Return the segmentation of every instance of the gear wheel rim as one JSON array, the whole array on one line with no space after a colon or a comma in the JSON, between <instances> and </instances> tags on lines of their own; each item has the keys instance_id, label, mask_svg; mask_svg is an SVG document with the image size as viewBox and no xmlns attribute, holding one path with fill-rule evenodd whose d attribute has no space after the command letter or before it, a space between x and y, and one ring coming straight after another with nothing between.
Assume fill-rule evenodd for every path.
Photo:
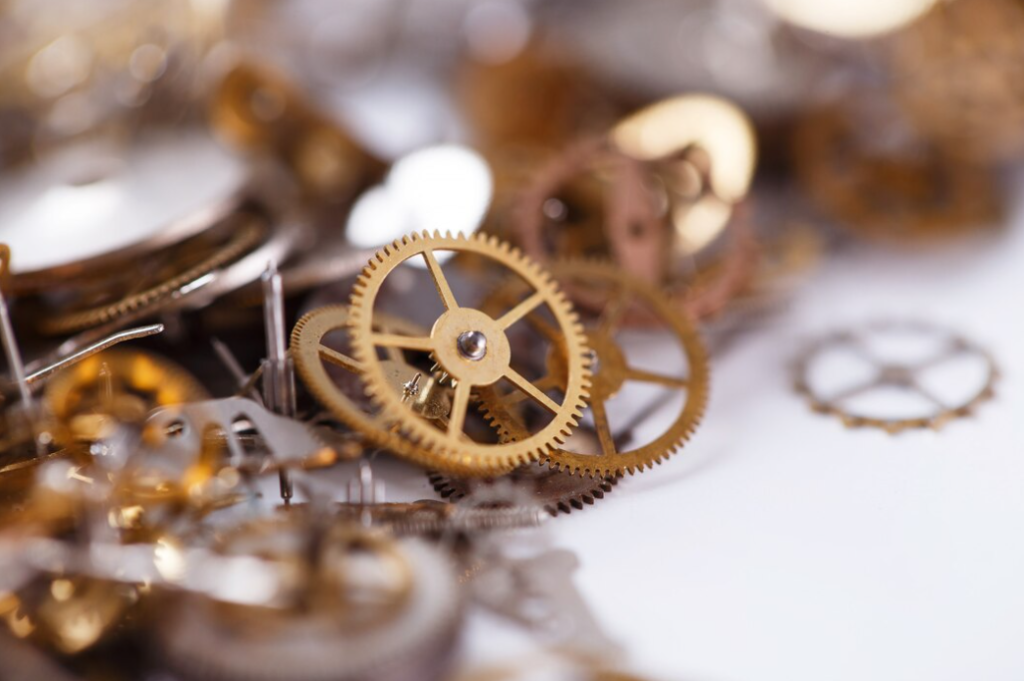
<instances>
[{"instance_id":1,"label":"gear wheel rim","mask_svg":"<svg viewBox=\"0 0 1024 681\"><path fill-rule=\"evenodd\" d=\"M429 452L430 465L471 471L477 475L487 475L506 471L539 459L556 445L562 443L579 421L589 394L590 378L588 351L582 326L574 309L549 274L515 248L493 236L478 233L471 236L423 232L406 236L379 250L364 269L355 285L349 308L353 355L361 367L367 394L386 420L398 424L400 433L420 449ZM435 250L473 253L494 260L519 277L543 297L564 336L569 378L562 403L550 422L537 433L515 441L505 441L490 445L465 441L438 430L409 411L398 395L387 386L371 335L374 302L384 280L397 266L411 258Z\"/></svg>"},{"instance_id":2,"label":"gear wheel rim","mask_svg":"<svg viewBox=\"0 0 1024 681\"><path fill-rule=\"evenodd\" d=\"M654 287L623 272L607 261L580 260L565 260L552 263L548 269L556 279L599 279L622 284L636 296L640 295L661 323L667 326L682 347L688 363L687 394L683 408L673 424L658 438L631 451L607 456L599 454L583 454L555 448L541 457L541 463L573 475L585 475L592 478L631 475L660 464L680 449L699 427L708 401L710 381L710 370L707 351L695 324L689 316L682 313ZM492 390L481 394L482 407L503 438L515 439L517 428L514 418L496 398Z\"/></svg>"}]
</instances>

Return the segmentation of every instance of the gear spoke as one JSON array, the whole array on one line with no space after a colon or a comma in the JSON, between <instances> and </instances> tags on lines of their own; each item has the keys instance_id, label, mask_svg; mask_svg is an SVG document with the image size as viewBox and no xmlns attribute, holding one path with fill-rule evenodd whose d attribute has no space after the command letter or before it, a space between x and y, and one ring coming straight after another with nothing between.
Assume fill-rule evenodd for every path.
<instances>
[{"instance_id":1,"label":"gear spoke","mask_svg":"<svg viewBox=\"0 0 1024 681\"><path fill-rule=\"evenodd\" d=\"M472 387L468 382L462 381L457 386L454 392L453 401L446 430L449 436L461 436L463 433L463 429L468 408L470 394Z\"/></svg>"},{"instance_id":2,"label":"gear spoke","mask_svg":"<svg viewBox=\"0 0 1024 681\"><path fill-rule=\"evenodd\" d=\"M930 391L925 388L918 381L914 380L910 385L911 390L930 402L941 411L945 411L949 409L948 405L947 405Z\"/></svg>"},{"instance_id":3,"label":"gear spoke","mask_svg":"<svg viewBox=\"0 0 1024 681\"><path fill-rule=\"evenodd\" d=\"M640 382L653 383L667 387L681 390L688 388L690 379L667 376L660 374L630 367L627 367L625 374L627 380Z\"/></svg>"},{"instance_id":4,"label":"gear spoke","mask_svg":"<svg viewBox=\"0 0 1024 681\"><path fill-rule=\"evenodd\" d=\"M545 339L553 343L557 343L559 339L559 332L557 328L544 319L535 315L528 315L526 318L527 323L532 327Z\"/></svg>"},{"instance_id":5,"label":"gear spoke","mask_svg":"<svg viewBox=\"0 0 1024 681\"><path fill-rule=\"evenodd\" d=\"M596 328L597 332L606 334L610 332L619 325L628 307L630 295L628 290L623 288L611 299L602 312Z\"/></svg>"},{"instance_id":6,"label":"gear spoke","mask_svg":"<svg viewBox=\"0 0 1024 681\"><path fill-rule=\"evenodd\" d=\"M320 357L325 361L329 363L354 373L360 371L360 365L353 359L348 356L322 344L318 348Z\"/></svg>"},{"instance_id":7,"label":"gear spoke","mask_svg":"<svg viewBox=\"0 0 1024 681\"><path fill-rule=\"evenodd\" d=\"M616 454L616 449L604 401L602 400L593 400L590 406L596 430L601 445L602 455L609 456Z\"/></svg>"},{"instance_id":8,"label":"gear spoke","mask_svg":"<svg viewBox=\"0 0 1024 681\"><path fill-rule=\"evenodd\" d=\"M506 407L511 407L527 399L528 395L524 392L520 391L516 391L508 394L501 398L502 405ZM558 382L552 375L547 375L532 384L537 388L542 391L558 387Z\"/></svg>"},{"instance_id":9,"label":"gear spoke","mask_svg":"<svg viewBox=\"0 0 1024 681\"><path fill-rule=\"evenodd\" d=\"M553 414L557 414L561 408L560 405L553 400L540 389L512 368L510 366L506 371L504 375L510 382L546 409Z\"/></svg>"},{"instance_id":10,"label":"gear spoke","mask_svg":"<svg viewBox=\"0 0 1024 681\"><path fill-rule=\"evenodd\" d=\"M370 336L373 345L386 348L390 347L416 351L429 352L433 350L433 339L429 337L419 337L407 336L396 334L387 334L375 333Z\"/></svg>"},{"instance_id":11,"label":"gear spoke","mask_svg":"<svg viewBox=\"0 0 1024 681\"><path fill-rule=\"evenodd\" d=\"M910 370L915 373L920 373L934 367L962 354L963 350L960 344L952 343L947 347L933 356L911 366Z\"/></svg>"},{"instance_id":12,"label":"gear spoke","mask_svg":"<svg viewBox=\"0 0 1024 681\"><path fill-rule=\"evenodd\" d=\"M538 291L533 294L521 302L497 320L498 325L503 329L507 329L528 314L544 303L544 295L542 291Z\"/></svg>"},{"instance_id":13,"label":"gear spoke","mask_svg":"<svg viewBox=\"0 0 1024 681\"><path fill-rule=\"evenodd\" d=\"M448 282L432 250L423 250L423 256L438 293L446 310L457 309L459 306L452 292Z\"/></svg>"},{"instance_id":14,"label":"gear spoke","mask_svg":"<svg viewBox=\"0 0 1024 681\"><path fill-rule=\"evenodd\" d=\"M872 366L879 367L885 365L865 344L862 338L855 336L849 336L843 339L845 341L844 346L854 354Z\"/></svg>"},{"instance_id":15,"label":"gear spoke","mask_svg":"<svg viewBox=\"0 0 1024 681\"><path fill-rule=\"evenodd\" d=\"M862 394L882 385L881 380L877 377L869 381L859 383L840 391L827 400L834 404Z\"/></svg>"}]
</instances>

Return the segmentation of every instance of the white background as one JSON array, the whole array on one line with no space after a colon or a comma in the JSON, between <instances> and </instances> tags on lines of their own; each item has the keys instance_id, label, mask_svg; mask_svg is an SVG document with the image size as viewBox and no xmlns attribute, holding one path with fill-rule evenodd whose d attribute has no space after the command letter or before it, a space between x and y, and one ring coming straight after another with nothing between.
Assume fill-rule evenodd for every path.
<instances>
[{"instance_id":1,"label":"white background","mask_svg":"<svg viewBox=\"0 0 1024 681\"><path fill-rule=\"evenodd\" d=\"M600 504L548 524L552 544L576 550L582 562L577 583L608 632L626 647L631 668L659 678L715 681L1016 680L1024 676L1024 457L1020 414L1024 406L1017 379L1024 341L1024 319L1018 299L1024 291L1024 231L1018 230L937 249L898 251L862 246L831 256L797 294L787 312L735 345L713 363L713 390L704 423L690 443L669 463L625 481ZM845 430L837 419L812 413L791 389L788 365L803 342L815 335L880 317L923 319L950 326L992 351L1002 371L995 400L983 404L974 418L952 422L940 432L918 431L892 436L873 429ZM516 656L514 636L484 620L471 628L465 646L471 660Z\"/></svg>"}]
</instances>

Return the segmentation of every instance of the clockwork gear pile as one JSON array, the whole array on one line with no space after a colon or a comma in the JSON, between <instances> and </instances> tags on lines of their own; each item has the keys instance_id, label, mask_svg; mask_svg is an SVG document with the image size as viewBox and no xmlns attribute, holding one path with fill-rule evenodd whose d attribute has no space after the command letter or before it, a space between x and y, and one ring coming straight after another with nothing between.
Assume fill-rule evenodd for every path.
<instances>
[{"instance_id":1,"label":"clockwork gear pile","mask_svg":"<svg viewBox=\"0 0 1024 681\"><path fill-rule=\"evenodd\" d=\"M1008 209L1002 170L1024 155L1024 6L1017 0L943 0L810 6L766 0L598 0L586 6L564 0L343 0L102 0L98 2L0 0L0 644L0 679L224 681L640 680L643 667L607 630L575 579L581 559L550 541L549 527L583 516L627 513L635 479L684 458L720 405L712 400L712 364L776 324L817 268L864 247L905 253L995 236ZM994 355L956 330L919 320L891 319L822 335L791 356L794 417L899 433L970 417L994 396L999 372ZM531 642L513 661L462 652L484 621Z\"/></svg>"}]
</instances>

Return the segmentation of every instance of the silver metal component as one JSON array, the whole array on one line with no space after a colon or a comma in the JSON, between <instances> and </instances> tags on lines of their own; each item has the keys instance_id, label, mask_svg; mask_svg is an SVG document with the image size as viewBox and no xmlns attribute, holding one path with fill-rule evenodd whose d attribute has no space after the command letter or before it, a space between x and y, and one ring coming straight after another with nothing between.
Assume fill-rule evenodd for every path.
<instances>
[{"instance_id":1,"label":"silver metal component","mask_svg":"<svg viewBox=\"0 0 1024 681\"><path fill-rule=\"evenodd\" d=\"M487 348L487 338L482 332L476 331L468 331L461 334L457 340L458 348L461 355L467 359L474 361L478 361L482 359L486 356Z\"/></svg>"},{"instance_id":2,"label":"silver metal component","mask_svg":"<svg viewBox=\"0 0 1024 681\"><path fill-rule=\"evenodd\" d=\"M134 340L162 333L165 328L163 324L152 324L133 328L111 334L76 351L38 369L34 369L34 364L29 367L35 370L26 376L27 383L34 388L37 384L41 384L48 378L57 372L112 347L129 340Z\"/></svg>"},{"instance_id":3,"label":"silver metal component","mask_svg":"<svg viewBox=\"0 0 1024 681\"><path fill-rule=\"evenodd\" d=\"M263 377L264 401L273 412L287 416L294 416L295 411L294 380L290 372L290 365L287 357L284 315L284 301L282 279L275 263L271 260L261 278L264 296L264 318L267 347L267 370ZM293 491L287 472L282 469L279 473L281 497L287 505L293 496Z\"/></svg>"},{"instance_id":4,"label":"silver metal component","mask_svg":"<svg viewBox=\"0 0 1024 681\"><path fill-rule=\"evenodd\" d=\"M211 344L218 357L235 380L238 388L237 396L246 396L263 405L263 397L255 388L253 384L253 377L247 375L235 356L227 345L217 338L211 338Z\"/></svg>"},{"instance_id":5,"label":"silver metal component","mask_svg":"<svg viewBox=\"0 0 1024 681\"><path fill-rule=\"evenodd\" d=\"M292 572L281 569L281 564L256 553L238 553L239 562L267 568L270 581L250 568L220 571L220 592L278 598L262 604L254 599L249 610L225 609L218 602L223 600L214 589L204 589L209 596L186 592L175 598L156 626L156 640L174 675L199 681L232 681L287 678L293 681L438 681L443 678L461 622L462 604L459 581L448 556L438 548L416 540L387 541L409 576L392 576L407 585L406 594L386 617L359 621L360 609L336 608L337 598L319 599L311 588L297 594ZM392 575L380 573L369 588ZM273 636L265 636L267 622L273 622ZM368 601L355 601L355 605L365 608ZM247 577L240 588L239 575ZM244 588L251 583L263 588ZM337 571L337 566L321 568Z\"/></svg>"},{"instance_id":6,"label":"silver metal component","mask_svg":"<svg viewBox=\"0 0 1024 681\"><path fill-rule=\"evenodd\" d=\"M262 282L264 297L264 319L266 334L268 369L264 376L264 394L266 405L277 414L291 415L292 407L288 393L288 372L282 279L274 263L269 263L262 277Z\"/></svg>"},{"instance_id":7,"label":"silver metal component","mask_svg":"<svg viewBox=\"0 0 1024 681\"><path fill-rule=\"evenodd\" d=\"M0 340L3 344L6 357L12 376L12 380L16 383L23 406L27 412L31 412L33 405L33 401L20 351L10 318L9 311L4 292L0 286ZM9 252L5 246L0 252L0 278L5 278L9 272Z\"/></svg>"},{"instance_id":8,"label":"silver metal component","mask_svg":"<svg viewBox=\"0 0 1024 681\"><path fill-rule=\"evenodd\" d=\"M549 644L553 639L563 638L555 644L583 655L592 655L602 659L610 659L621 653L621 646L609 638L598 623L586 602L576 587L572 577L579 565L579 560L573 552L561 549L552 549L531 557L521 558L501 554L485 557L483 566L472 582L473 595L478 602L494 611L536 631Z\"/></svg>"},{"instance_id":9,"label":"silver metal component","mask_svg":"<svg viewBox=\"0 0 1024 681\"><path fill-rule=\"evenodd\" d=\"M23 417L34 442L37 456L41 458L46 455L46 447L35 426L35 406L30 387L26 377L26 371L10 318L9 310L4 293L0 285L0 337L11 373L12 379L17 386L21 402ZM4 245L0 250L0 280L6 279L10 269L10 250Z\"/></svg>"},{"instance_id":10,"label":"silver metal component","mask_svg":"<svg viewBox=\"0 0 1024 681\"><path fill-rule=\"evenodd\" d=\"M419 384L421 377L421 373L416 373L411 380L403 384L403 401L408 400L406 399L417 397L420 393L420 388Z\"/></svg>"},{"instance_id":11,"label":"silver metal component","mask_svg":"<svg viewBox=\"0 0 1024 681\"><path fill-rule=\"evenodd\" d=\"M210 429L217 429L224 433L233 466L240 466L245 458L245 451L235 432L237 424L242 420L258 432L270 458L280 463L301 462L324 450L325 446L309 427L291 418L274 414L248 398L233 397L178 405L155 410L147 420L146 427L165 433L173 426L179 426L176 436L165 438L160 448L161 452L170 451L177 455L180 462L189 466L201 452L203 434Z\"/></svg>"}]
</instances>

